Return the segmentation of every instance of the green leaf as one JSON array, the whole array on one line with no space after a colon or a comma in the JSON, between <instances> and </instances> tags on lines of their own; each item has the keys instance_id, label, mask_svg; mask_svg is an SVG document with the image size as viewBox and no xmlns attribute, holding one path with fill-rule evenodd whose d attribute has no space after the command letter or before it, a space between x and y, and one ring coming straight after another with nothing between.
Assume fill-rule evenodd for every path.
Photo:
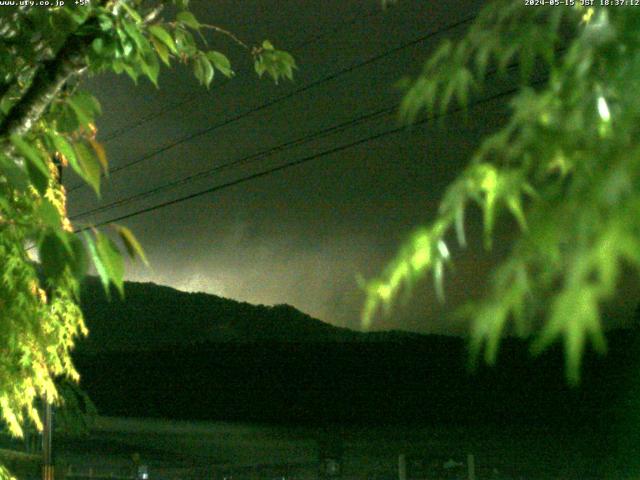
<instances>
[{"instance_id":1,"label":"green leaf","mask_svg":"<svg viewBox=\"0 0 640 480\"><path fill-rule=\"evenodd\" d=\"M286 52L277 50L264 50L262 54L257 55L255 59L254 66L257 73L260 77L266 72L272 77L276 84L281 77L292 79L293 77L293 69L296 68L295 61L291 55Z\"/></svg>"},{"instance_id":2,"label":"green leaf","mask_svg":"<svg viewBox=\"0 0 640 480\"><path fill-rule=\"evenodd\" d=\"M287 52L279 51L279 57L282 64L282 68L285 77L292 81L293 78L293 69L297 68L295 61L292 55Z\"/></svg>"},{"instance_id":3,"label":"green leaf","mask_svg":"<svg viewBox=\"0 0 640 480\"><path fill-rule=\"evenodd\" d=\"M170 66L169 51L165 45L161 43L155 38L151 38L151 41L158 55L162 61L165 65Z\"/></svg>"},{"instance_id":4,"label":"green leaf","mask_svg":"<svg viewBox=\"0 0 640 480\"><path fill-rule=\"evenodd\" d=\"M98 20L100 27L101 30L106 32L110 32L113 28L113 21L110 15L108 14L101 14L99 15L98 16Z\"/></svg>"},{"instance_id":5,"label":"green leaf","mask_svg":"<svg viewBox=\"0 0 640 480\"><path fill-rule=\"evenodd\" d=\"M139 26L133 23L129 22L123 21L123 27L127 34L133 41L137 47L139 52L143 52L144 50L149 49L149 43L142 33Z\"/></svg>"},{"instance_id":6,"label":"green leaf","mask_svg":"<svg viewBox=\"0 0 640 480\"><path fill-rule=\"evenodd\" d=\"M480 81L484 80L491 53L491 49L492 45L487 41L479 45L478 48L475 59L476 67L478 76Z\"/></svg>"},{"instance_id":7,"label":"green leaf","mask_svg":"<svg viewBox=\"0 0 640 480\"><path fill-rule=\"evenodd\" d=\"M468 106L469 91L474 85L474 80L471 71L465 68L460 71L457 77L457 87L456 94L458 101L459 106L465 110Z\"/></svg>"},{"instance_id":8,"label":"green leaf","mask_svg":"<svg viewBox=\"0 0 640 480\"><path fill-rule=\"evenodd\" d=\"M77 116L73 108L69 105L65 103L59 108L55 110L54 118L55 120L56 129L60 132L68 133L75 132L78 128L80 124Z\"/></svg>"},{"instance_id":9,"label":"green leaf","mask_svg":"<svg viewBox=\"0 0 640 480\"><path fill-rule=\"evenodd\" d=\"M122 67L129 77L133 80L136 85L139 74L138 70L132 67L126 63L122 63Z\"/></svg>"},{"instance_id":10,"label":"green leaf","mask_svg":"<svg viewBox=\"0 0 640 480\"><path fill-rule=\"evenodd\" d=\"M94 39L91 45L93 51L99 55L103 52L104 46L104 40L99 37Z\"/></svg>"},{"instance_id":11,"label":"green leaf","mask_svg":"<svg viewBox=\"0 0 640 480\"><path fill-rule=\"evenodd\" d=\"M101 171L99 162L84 142L77 142L75 146L76 157L78 161L79 170L78 173L94 190L99 197L100 194L100 183Z\"/></svg>"},{"instance_id":12,"label":"green leaf","mask_svg":"<svg viewBox=\"0 0 640 480\"><path fill-rule=\"evenodd\" d=\"M518 50L520 46L518 43L514 43L506 48L500 52L498 60L498 70L501 75L505 75L510 62Z\"/></svg>"},{"instance_id":13,"label":"green leaf","mask_svg":"<svg viewBox=\"0 0 640 480\"><path fill-rule=\"evenodd\" d=\"M44 275L49 278L56 279L63 273L66 267L68 267L72 275L79 280L86 274L88 267L88 259L86 251L82 242L75 234L59 230L57 231L50 231L44 235L39 244L39 255Z\"/></svg>"},{"instance_id":14,"label":"green leaf","mask_svg":"<svg viewBox=\"0 0 640 480\"><path fill-rule=\"evenodd\" d=\"M193 55L197 52L195 45L195 41L191 33L178 27L175 31L175 40L176 46L179 52L191 57Z\"/></svg>"},{"instance_id":15,"label":"green leaf","mask_svg":"<svg viewBox=\"0 0 640 480\"><path fill-rule=\"evenodd\" d=\"M110 297L110 291L109 287L112 283L116 287L122 298L124 295L124 263L119 250L112 240L101 232L94 230L95 240L86 232L84 232L84 237L91 257L102 283L106 294Z\"/></svg>"},{"instance_id":16,"label":"green leaf","mask_svg":"<svg viewBox=\"0 0 640 480\"><path fill-rule=\"evenodd\" d=\"M127 60L131 60L132 55L134 52L134 43L127 36L127 38L121 41L121 48L122 52L121 57L123 57ZM115 56L118 57L118 55Z\"/></svg>"},{"instance_id":17,"label":"green leaf","mask_svg":"<svg viewBox=\"0 0 640 480\"><path fill-rule=\"evenodd\" d=\"M15 102L6 96L0 100L0 111L3 115L7 115L13 106Z\"/></svg>"},{"instance_id":18,"label":"green leaf","mask_svg":"<svg viewBox=\"0 0 640 480\"><path fill-rule=\"evenodd\" d=\"M139 13L130 6L128 5L126 1L122 1L118 3L127 11L127 12L135 22L140 23L142 22L142 19Z\"/></svg>"},{"instance_id":19,"label":"green leaf","mask_svg":"<svg viewBox=\"0 0 640 480\"><path fill-rule=\"evenodd\" d=\"M181 23L194 29L200 29L200 24L193 14L188 11L182 11L176 16L176 20Z\"/></svg>"},{"instance_id":20,"label":"green leaf","mask_svg":"<svg viewBox=\"0 0 640 480\"><path fill-rule=\"evenodd\" d=\"M158 61L158 57L150 50L143 55L142 60L140 65L142 70L156 87L158 87L158 77L160 69L160 65Z\"/></svg>"},{"instance_id":21,"label":"green leaf","mask_svg":"<svg viewBox=\"0 0 640 480\"><path fill-rule=\"evenodd\" d=\"M272 43L268 40L264 40L262 43L262 48L265 50L269 51L273 51L274 49L274 47Z\"/></svg>"},{"instance_id":22,"label":"green leaf","mask_svg":"<svg viewBox=\"0 0 640 480\"><path fill-rule=\"evenodd\" d=\"M97 250L96 245L92 237L87 232L83 232L83 235L92 260L107 296L107 298L110 298L110 291L109 287L110 283L110 278L108 272L99 255Z\"/></svg>"},{"instance_id":23,"label":"green leaf","mask_svg":"<svg viewBox=\"0 0 640 480\"><path fill-rule=\"evenodd\" d=\"M485 360L490 366L496 363L499 344L508 318L507 314L507 310L504 305L495 304L491 305L485 307L477 321L481 322L485 322L487 329L485 337L486 342L485 353Z\"/></svg>"},{"instance_id":24,"label":"green leaf","mask_svg":"<svg viewBox=\"0 0 640 480\"><path fill-rule=\"evenodd\" d=\"M86 92L78 92L68 100L69 105L71 106L76 114L77 118L81 125L86 126L94 122L96 116L101 115L101 108L97 99L92 95Z\"/></svg>"},{"instance_id":25,"label":"green leaf","mask_svg":"<svg viewBox=\"0 0 640 480\"><path fill-rule=\"evenodd\" d=\"M134 69L138 69L145 74L154 85L158 87L157 83L160 67L157 55L154 53L154 49L149 41L143 36L139 27L131 23L125 23L124 27L127 33L134 41L137 47L133 65L129 65Z\"/></svg>"},{"instance_id":26,"label":"green leaf","mask_svg":"<svg viewBox=\"0 0 640 480\"><path fill-rule=\"evenodd\" d=\"M74 23L77 25L83 24L86 20L89 14L90 9L84 8L67 8L69 9L64 9Z\"/></svg>"},{"instance_id":27,"label":"green leaf","mask_svg":"<svg viewBox=\"0 0 640 480\"><path fill-rule=\"evenodd\" d=\"M255 60L254 65L255 70L259 77L263 77L262 76L266 70L266 66L262 56L260 56Z\"/></svg>"},{"instance_id":28,"label":"green leaf","mask_svg":"<svg viewBox=\"0 0 640 480\"><path fill-rule=\"evenodd\" d=\"M66 138L54 131L49 131L47 135L53 144L57 152L61 154L68 162L75 171L79 173L79 167L75 152L72 145L68 142Z\"/></svg>"},{"instance_id":29,"label":"green leaf","mask_svg":"<svg viewBox=\"0 0 640 480\"><path fill-rule=\"evenodd\" d=\"M149 265L146 255L143 249L134 234L126 227L118 225L114 225L127 251L131 258L135 258L137 257L141 259L145 265Z\"/></svg>"},{"instance_id":30,"label":"green leaf","mask_svg":"<svg viewBox=\"0 0 640 480\"><path fill-rule=\"evenodd\" d=\"M108 162L104 148L101 143L94 139L89 139L89 143L90 143L95 153L105 175L108 176L109 171Z\"/></svg>"},{"instance_id":31,"label":"green leaf","mask_svg":"<svg viewBox=\"0 0 640 480\"><path fill-rule=\"evenodd\" d=\"M456 84L452 79L446 86L440 100L440 115L445 115L450 103L456 88Z\"/></svg>"},{"instance_id":32,"label":"green leaf","mask_svg":"<svg viewBox=\"0 0 640 480\"><path fill-rule=\"evenodd\" d=\"M434 263L433 268L434 281L436 293L437 298L440 303L444 303L445 299L444 289L443 282L444 273L443 262L441 259L437 259Z\"/></svg>"},{"instance_id":33,"label":"green leaf","mask_svg":"<svg viewBox=\"0 0 640 480\"><path fill-rule=\"evenodd\" d=\"M40 219L44 225L53 229L59 229L61 225L61 217L59 212L57 208L47 199L43 198L41 202L36 211L36 216L40 218Z\"/></svg>"},{"instance_id":34,"label":"green leaf","mask_svg":"<svg viewBox=\"0 0 640 480\"><path fill-rule=\"evenodd\" d=\"M464 223L465 210L463 205L456 209L455 218L455 227L458 244L465 249L466 245L466 239Z\"/></svg>"},{"instance_id":35,"label":"green leaf","mask_svg":"<svg viewBox=\"0 0 640 480\"><path fill-rule=\"evenodd\" d=\"M111 65L113 72L119 75L120 74L124 71L123 63L119 61L115 60Z\"/></svg>"},{"instance_id":36,"label":"green leaf","mask_svg":"<svg viewBox=\"0 0 640 480\"><path fill-rule=\"evenodd\" d=\"M19 191L24 191L28 188L29 182L29 178L26 172L13 160L0 152L0 174L3 175L12 187Z\"/></svg>"},{"instance_id":37,"label":"green leaf","mask_svg":"<svg viewBox=\"0 0 640 480\"><path fill-rule=\"evenodd\" d=\"M162 27L158 25L151 25L148 30L151 34L157 39L165 45L172 53L177 54L177 48L174 40L168 32Z\"/></svg>"},{"instance_id":38,"label":"green leaf","mask_svg":"<svg viewBox=\"0 0 640 480\"><path fill-rule=\"evenodd\" d=\"M29 174L30 179L32 183L38 192L43 196L48 187L49 179L47 175L43 174L42 170L32 164L33 163L27 162L27 170Z\"/></svg>"},{"instance_id":39,"label":"green leaf","mask_svg":"<svg viewBox=\"0 0 640 480\"><path fill-rule=\"evenodd\" d=\"M231 77L234 73L231 67L229 59L223 54L217 51L210 51L206 53L207 58L211 61L214 67L227 77Z\"/></svg>"},{"instance_id":40,"label":"green leaf","mask_svg":"<svg viewBox=\"0 0 640 480\"><path fill-rule=\"evenodd\" d=\"M115 244L110 238L96 230L96 252L108 276L110 282L114 284L122 297L124 296L124 262L119 250Z\"/></svg>"},{"instance_id":41,"label":"green leaf","mask_svg":"<svg viewBox=\"0 0 640 480\"><path fill-rule=\"evenodd\" d=\"M429 59L424 68L424 73L427 73L435 69L435 67L445 60L452 57L453 44L450 39L445 39L440 45Z\"/></svg>"},{"instance_id":42,"label":"green leaf","mask_svg":"<svg viewBox=\"0 0 640 480\"><path fill-rule=\"evenodd\" d=\"M213 78L214 74L214 70L208 58L204 55L199 55L196 59L194 63L194 73L196 77L200 82L208 88Z\"/></svg>"},{"instance_id":43,"label":"green leaf","mask_svg":"<svg viewBox=\"0 0 640 480\"><path fill-rule=\"evenodd\" d=\"M523 231L527 231L528 228L526 218L522 206L520 196L516 193L507 197L506 202L508 208L516 219L520 227Z\"/></svg>"},{"instance_id":44,"label":"green leaf","mask_svg":"<svg viewBox=\"0 0 640 480\"><path fill-rule=\"evenodd\" d=\"M88 258L86 250L80 238L76 235L70 235L69 243L72 253L71 259L68 264L74 277L80 281L86 274L88 269Z\"/></svg>"},{"instance_id":45,"label":"green leaf","mask_svg":"<svg viewBox=\"0 0 640 480\"><path fill-rule=\"evenodd\" d=\"M39 150L31 145L18 135L11 135L11 141L18 151L26 160L27 171L31 181L40 194L44 194L48 186L50 171Z\"/></svg>"},{"instance_id":46,"label":"green leaf","mask_svg":"<svg viewBox=\"0 0 640 480\"><path fill-rule=\"evenodd\" d=\"M39 243L39 256L44 275L48 278L55 279L59 277L64 271L66 266L73 263L74 255L71 245L71 240L73 235L63 231L50 231L44 235Z\"/></svg>"}]
</instances>

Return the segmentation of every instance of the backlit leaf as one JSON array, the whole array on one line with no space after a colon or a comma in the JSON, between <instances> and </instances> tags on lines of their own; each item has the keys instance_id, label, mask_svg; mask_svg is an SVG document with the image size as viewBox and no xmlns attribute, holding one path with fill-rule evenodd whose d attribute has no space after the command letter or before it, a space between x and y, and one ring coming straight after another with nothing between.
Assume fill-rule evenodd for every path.
<instances>
[{"instance_id":1,"label":"backlit leaf","mask_svg":"<svg viewBox=\"0 0 640 480\"><path fill-rule=\"evenodd\" d=\"M160 65L157 57L152 51L147 51L142 58L140 65L142 70L156 87L158 87L158 78L160 69Z\"/></svg>"},{"instance_id":2,"label":"backlit leaf","mask_svg":"<svg viewBox=\"0 0 640 480\"><path fill-rule=\"evenodd\" d=\"M78 173L80 173L80 169L73 146L71 145L63 135L61 135L54 131L49 131L48 135L52 142L57 152L61 154L67 161L72 168Z\"/></svg>"},{"instance_id":3,"label":"backlit leaf","mask_svg":"<svg viewBox=\"0 0 640 480\"><path fill-rule=\"evenodd\" d=\"M124 262L118 248L110 238L96 230L96 252L108 276L109 280L117 289L122 297L124 296Z\"/></svg>"},{"instance_id":4,"label":"backlit leaf","mask_svg":"<svg viewBox=\"0 0 640 480\"><path fill-rule=\"evenodd\" d=\"M100 279L103 286L105 292L108 298L110 297L110 278L109 273L102 260L97 250L96 245L91 235L87 232L83 232L83 236L88 249L90 254L91 261L92 261Z\"/></svg>"},{"instance_id":5,"label":"backlit leaf","mask_svg":"<svg viewBox=\"0 0 640 480\"><path fill-rule=\"evenodd\" d=\"M26 190L29 184L29 179L27 173L13 160L0 152L0 174L8 181L11 186L19 191L23 191Z\"/></svg>"},{"instance_id":6,"label":"backlit leaf","mask_svg":"<svg viewBox=\"0 0 640 480\"><path fill-rule=\"evenodd\" d=\"M88 148L86 144L82 142L79 142L74 145L80 171L78 172L85 181L93 188L97 195L100 195L100 189L101 169L99 161L90 149Z\"/></svg>"},{"instance_id":7,"label":"backlit leaf","mask_svg":"<svg viewBox=\"0 0 640 480\"><path fill-rule=\"evenodd\" d=\"M158 55L162 61L166 66L170 66L169 51L165 45L161 43L156 39L152 37L151 41Z\"/></svg>"},{"instance_id":8,"label":"backlit leaf","mask_svg":"<svg viewBox=\"0 0 640 480\"><path fill-rule=\"evenodd\" d=\"M140 15L135 9L128 5L126 1L122 1L120 4L127 12L135 22L139 23L143 21Z\"/></svg>"},{"instance_id":9,"label":"backlit leaf","mask_svg":"<svg viewBox=\"0 0 640 480\"><path fill-rule=\"evenodd\" d=\"M54 279L58 278L63 273L65 268L72 258L72 252L66 238L63 238L66 232L52 231L44 235L39 244L39 256L44 275L49 278Z\"/></svg>"},{"instance_id":10,"label":"backlit leaf","mask_svg":"<svg viewBox=\"0 0 640 480\"><path fill-rule=\"evenodd\" d=\"M200 29L200 24L192 13L188 11L182 11L176 16L176 20L181 23L194 29Z\"/></svg>"},{"instance_id":11,"label":"backlit leaf","mask_svg":"<svg viewBox=\"0 0 640 480\"><path fill-rule=\"evenodd\" d=\"M93 123L96 117L101 114L101 106L95 97L86 92L78 92L68 99L68 104L72 107L81 125L86 127Z\"/></svg>"},{"instance_id":12,"label":"backlit leaf","mask_svg":"<svg viewBox=\"0 0 640 480\"><path fill-rule=\"evenodd\" d=\"M141 259L145 265L149 264L144 251L137 239L131 231L126 227L118 225L114 225L114 226L124 245L127 251L131 258L135 258L137 257Z\"/></svg>"},{"instance_id":13,"label":"backlit leaf","mask_svg":"<svg viewBox=\"0 0 640 480\"><path fill-rule=\"evenodd\" d=\"M18 151L25 159L28 173L31 181L39 193L43 194L47 190L50 174L50 170L43 156L39 150L27 142L21 137L17 135L11 135L11 141Z\"/></svg>"},{"instance_id":14,"label":"backlit leaf","mask_svg":"<svg viewBox=\"0 0 640 480\"><path fill-rule=\"evenodd\" d=\"M57 229L60 228L61 222L61 218L60 214L58 210L47 198L43 198L39 206L36 211L36 214L40 219L44 225L53 229Z\"/></svg>"},{"instance_id":15,"label":"backlit leaf","mask_svg":"<svg viewBox=\"0 0 640 480\"><path fill-rule=\"evenodd\" d=\"M214 76L214 70L209 59L203 55L199 55L196 59L194 63L194 73L196 77L200 82L208 88Z\"/></svg>"},{"instance_id":16,"label":"backlit leaf","mask_svg":"<svg viewBox=\"0 0 640 480\"><path fill-rule=\"evenodd\" d=\"M153 25L149 27L149 32L156 38L166 46L172 53L177 54L177 48L174 40L171 36L164 28L159 25Z\"/></svg>"},{"instance_id":17,"label":"backlit leaf","mask_svg":"<svg viewBox=\"0 0 640 480\"><path fill-rule=\"evenodd\" d=\"M90 143L95 153L104 173L107 177L109 172L108 166L108 162L107 158L106 153L102 144L94 139L89 139L89 143Z\"/></svg>"},{"instance_id":18,"label":"backlit leaf","mask_svg":"<svg viewBox=\"0 0 640 480\"><path fill-rule=\"evenodd\" d=\"M216 51L208 51L206 54L207 58L211 61L214 67L227 77L232 76L234 72L231 68L230 61L225 55L220 52Z\"/></svg>"}]
</instances>

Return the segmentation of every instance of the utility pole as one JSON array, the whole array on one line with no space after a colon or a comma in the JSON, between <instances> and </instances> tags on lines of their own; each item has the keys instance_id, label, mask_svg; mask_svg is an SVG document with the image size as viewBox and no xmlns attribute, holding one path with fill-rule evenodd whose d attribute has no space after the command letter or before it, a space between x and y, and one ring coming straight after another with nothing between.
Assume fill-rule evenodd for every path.
<instances>
[{"instance_id":1,"label":"utility pole","mask_svg":"<svg viewBox=\"0 0 640 480\"><path fill-rule=\"evenodd\" d=\"M468 454L467 457L468 476L468 480L476 480L475 469L475 458L474 454Z\"/></svg>"},{"instance_id":2,"label":"utility pole","mask_svg":"<svg viewBox=\"0 0 640 480\"><path fill-rule=\"evenodd\" d=\"M43 397L43 411L44 409L43 420L42 447L43 457L42 480L54 480L54 467L52 459L52 406L45 393Z\"/></svg>"},{"instance_id":3,"label":"utility pole","mask_svg":"<svg viewBox=\"0 0 640 480\"><path fill-rule=\"evenodd\" d=\"M407 459L405 454L399 454L398 461L398 480L407 480Z\"/></svg>"},{"instance_id":4,"label":"utility pole","mask_svg":"<svg viewBox=\"0 0 640 480\"><path fill-rule=\"evenodd\" d=\"M43 460L42 473L42 480L54 480L54 468L52 450L52 405L46 393L43 394L43 422L42 445ZM53 162L57 169L57 179L58 185L62 186L62 176L63 172L62 163L59 157L54 155ZM51 292L47 292L47 298L50 298ZM66 82L62 89L67 90Z\"/></svg>"}]
</instances>

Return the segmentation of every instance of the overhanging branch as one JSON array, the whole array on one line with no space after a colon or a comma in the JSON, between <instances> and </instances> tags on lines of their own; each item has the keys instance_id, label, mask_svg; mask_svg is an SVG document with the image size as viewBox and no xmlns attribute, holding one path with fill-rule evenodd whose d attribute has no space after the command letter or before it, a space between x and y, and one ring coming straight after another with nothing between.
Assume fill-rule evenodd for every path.
<instances>
[{"instance_id":1,"label":"overhanging branch","mask_svg":"<svg viewBox=\"0 0 640 480\"><path fill-rule=\"evenodd\" d=\"M70 78L83 72L87 67L85 60L85 54L94 38L90 36L79 36L71 34L54 59L44 62L37 72L30 87L20 100L16 103L5 118L0 124L0 139L5 138L13 134L26 134L40 118L46 109ZM146 14L143 24L147 24L157 18L163 9L163 5L161 4ZM119 8L119 2L115 1L113 9Z\"/></svg>"},{"instance_id":2,"label":"overhanging branch","mask_svg":"<svg viewBox=\"0 0 640 480\"><path fill-rule=\"evenodd\" d=\"M68 80L73 76L81 73L86 68L85 53L92 39L91 37L83 37L71 35L54 59L44 62L36 74L28 90L18 102L13 107L0 125L0 138L15 134L26 134L40 118L46 109Z\"/></svg>"}]
</instances>

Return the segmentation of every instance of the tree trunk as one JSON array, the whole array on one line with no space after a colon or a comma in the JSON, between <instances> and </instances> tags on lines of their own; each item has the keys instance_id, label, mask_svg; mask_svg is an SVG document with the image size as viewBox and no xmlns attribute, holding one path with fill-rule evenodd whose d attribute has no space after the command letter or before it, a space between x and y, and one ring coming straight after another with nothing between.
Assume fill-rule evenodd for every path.
<instances>
[{"instance_id":1,"label":"tree trunk","mask_svg":"<svg viewBox=\"0 0 640 480\"><path fill-rule=\"evenodd\" d=\"M73 76L81 73L86 69L85 56L86 50L94 38L71 35L54 59L43 63L37 72L32 83L25 94L11 110L0 126L0 137L6 137L13 134L26 134L40 118L46 109L69 79Z\"/></svg>"}]
</instances>

